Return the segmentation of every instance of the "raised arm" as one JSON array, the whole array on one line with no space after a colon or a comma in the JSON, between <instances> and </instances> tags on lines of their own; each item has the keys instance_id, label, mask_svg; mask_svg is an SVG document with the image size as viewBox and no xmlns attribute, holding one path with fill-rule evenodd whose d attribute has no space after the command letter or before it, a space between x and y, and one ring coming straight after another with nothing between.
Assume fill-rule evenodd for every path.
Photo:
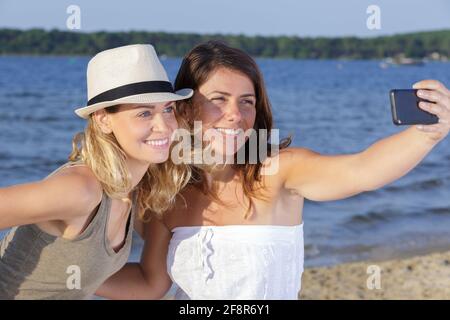
<instances>
[{"instance_id":1,"label":"raised arm","mask_svg":"<svg viewBox=\"0 0 450 320\"><path fill-rule=\"evenodd\" d=\"M171 287L172 282L167 272L166 261L169 242L171 238L171 233L164 224L164 223L156 218L154 218L148 223L144 224L143 236L145 241L140 263L128 263L120 270L112 276L96 291L96 295L111 299L161 299Z\"/></svg>"},{"instance_id":2,"label":"raised arm","mask_svg":"<svg viewBox=\"0 0 450 320\"><path fill-rule=\"evenodd\" d=\"M360 154L332 155L323 155L306 148L289 148L281 152L280 157L280 167L284 184L284 188L295 191L305 198L315 201L328 201L342 199L364 191L364 186L361 182L357 168L361 166Z\"/></svg>"},{"instance_id":3,"label":"raised arm","mask_svg":"<svg viewBox=\"0 0 450 320\"><path fill-rule=\"evenodd\" d=\"M293 189L306 198L315 201L327 201L343 199L365 191L375 190L388 184L402 177L415 167L432 149L438 142L445 138L449 131L450 117L450 93L440 82L429 80L417 83L414 87L420 89L427 89L427 95L423 97L437 104L419 104L421 108L435 114L439 117L439 124L419 126L412 126L401 132L377 141L365 150L359 153L342 155L322 155L305 148L291 148L281 153L280 160L284 185L287 189Z\"/></svg>"},{"instance_id":4,"label":"raised arm","mask_svg":"<svg viewBox=\"0 0 450 320\"><path fill-rule=\"evenodd\" d=\"M83 216L94 210L101 200L101 186L89 175L78 170L63 170L67 172L62 172L41 181L11 186L0 189L0 229L16 226L54 220L67 220Z\"/></svg>"}]
</instances>

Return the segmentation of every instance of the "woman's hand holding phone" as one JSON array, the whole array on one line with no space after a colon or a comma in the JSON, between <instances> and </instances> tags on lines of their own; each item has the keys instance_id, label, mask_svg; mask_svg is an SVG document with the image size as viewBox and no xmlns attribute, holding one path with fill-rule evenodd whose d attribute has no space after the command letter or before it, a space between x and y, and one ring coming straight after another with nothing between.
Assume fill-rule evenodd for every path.
<instances>
[{"instance_id":1,"label":"woman's hand holding phone","mask_svg":"<svg viewBox=\"0 0 450 320\"><path fill-rule=\"evenodd\" d=\"M450 130L450 91L441 82L434 80L424 80L414 84L413 88L418 90L417 95L422 98L432 102L433 103L421 102L419 103L419 107L424 110L437 116L439 120L438 123L430 125L418 125L417 129L428 133L433 140L439 141L445 138L448 134Z\"/></svg>"},{"instance_id":2,"label":"woman's hand holding phone","mask_svg":"<svg viewBox=\"0 0 450 320\"><path fill-rule=\"evenodd\" d=\"M439 141L445 138L448 134L450 130L450 92L441 82L434 80L425 80L417 82L413 86L413 90L392 90L390 93L393 121L397 125L416 125L417 129L427 133L432 140Z\"/></svg>"}]
</instances>

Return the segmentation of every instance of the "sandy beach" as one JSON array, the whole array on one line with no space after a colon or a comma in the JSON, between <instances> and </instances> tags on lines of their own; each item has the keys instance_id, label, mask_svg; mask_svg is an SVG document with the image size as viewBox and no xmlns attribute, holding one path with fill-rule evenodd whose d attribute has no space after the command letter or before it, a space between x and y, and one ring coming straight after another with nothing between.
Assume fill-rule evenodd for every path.
<instances>
[{"instance_id":1,"label":"sandy beach","mask_svg":"<svg viewBox=\"0 0 450 320\"><path fill-rule=\"evenodd\" d=\"M328 300L343 299L362 299L366 300L373 299L450 299L450 251L445 251L407 258L386 261L360 262L355 262L326 267L322 267L305 269L302 280L302 288L299 299L324 299ZM379 280L376 275L380 275Z\"/></svg>"}]
</instances>

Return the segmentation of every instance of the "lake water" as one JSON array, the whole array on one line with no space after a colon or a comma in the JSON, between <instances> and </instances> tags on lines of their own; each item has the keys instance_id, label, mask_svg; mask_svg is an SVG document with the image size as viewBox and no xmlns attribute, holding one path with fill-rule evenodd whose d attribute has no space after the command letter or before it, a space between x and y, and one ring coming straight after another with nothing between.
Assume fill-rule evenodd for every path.
<instances>
[{"instance_id":1,"label":"lake water","mask_svg":"<svg viewBox=\"0 0 450 320\"><path fill-rule=\"evenodd\" d=\"M406 129L392 125L388 93L391 88L408 88L416 81L427 78L438 79L450 87L450 63L428 63L422 67L402 67L380 68L379 61L321 61L264 59L257 61L263 72L273 108L275 127L281 129L281 137L293 134L293 146L302 146L324 154L338 154L360 152L376 141ZM329 265L346 261L368 259L384 259L396 256L450 248L450 137L435 147L431 153L411 172L395 182L376 191L368 192L343 200L326 202L313 202L305 200L304 212L305 232L305 266ZM0 57L0 187L42 179L52 171L65 162L71 150L71 140L74 134L84 128L84 122L73 113L74 108L86 104L85 73L88 57ZM162 61L173 81L181 59L166 59ZM139 259L142 242L136 236L130 261ZM0 239L5 232L0 231Z\"/></svg>"}]
</instances>

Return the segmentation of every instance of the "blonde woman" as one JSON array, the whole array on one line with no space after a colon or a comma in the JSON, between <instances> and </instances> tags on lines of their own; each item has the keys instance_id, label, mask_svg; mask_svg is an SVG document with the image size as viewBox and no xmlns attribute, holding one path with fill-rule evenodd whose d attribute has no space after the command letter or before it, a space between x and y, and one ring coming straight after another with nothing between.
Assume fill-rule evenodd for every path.
<instances>
[{"instance_id":1,"label":"blonde woman","mask_svg":"<svg viewBox=\"0 0 450 320\"><path fill-rule=\"evenodd\" d=\"M135 217L144 221L148 212L159 214L169 209L174 201L174 197L187 182L190 176L189 168L185 166L176 166L168 160L172 134L178 127L174 101L189 98L192 94L192 89L174 91L152 45L132 45L103 51L90 60L87 71L88 105L76 110L76 114L88 121L84 133L75 135L69 161L41 181L12 186L0 189L0 229L13 227L0 244L0 299L85 299L91 296L103 281L120 269L127 261L131 246L131 239Z\"/></svg>"},{"instance_id":2,"label":"blonde woman","mask_svg":"<svg viewBox=\"0 0 450 320\"><path fill-rule=\"evenodd\" d=\"M182 192L174 208L163 215L163 219L152 219L149 224L150 235L146 241L140 264L127 265L107 281L97 292L111 298L161 298L174 282L176 286L175 299L296 299L300 290L304 256L302 211L305 198L315 201L328 201L347 198L365 191L375 190L402 177L415 167L450 131L450 91L438 81L421 81L415 85L420 95L436 104L420 104L420 107L438 116L440 122L434 125L412 126L397 134L378 141L359 153L340 155L322 155L308 149L287 147L289 139L281 144L279 153L270 153L253 164L246 158L244 163L238 163L236 159L237 151L244 147L251 153L259 154L258 150L252 150L250 140L243 145L237 137L247 130L272 130L272 113L262 76L254 60L244 52L221 43L212 41L197 46L185 56L175 82L175 88L190 87L195 91L192 99L180 102L179 111L195 129L195 121L201 121L204 137L208 131L223 138L204 141L217 153L223 155L227 162L196 166L191 182ZM271 142L261 137L256 149Z\"/></svg>"}]
</instances>

